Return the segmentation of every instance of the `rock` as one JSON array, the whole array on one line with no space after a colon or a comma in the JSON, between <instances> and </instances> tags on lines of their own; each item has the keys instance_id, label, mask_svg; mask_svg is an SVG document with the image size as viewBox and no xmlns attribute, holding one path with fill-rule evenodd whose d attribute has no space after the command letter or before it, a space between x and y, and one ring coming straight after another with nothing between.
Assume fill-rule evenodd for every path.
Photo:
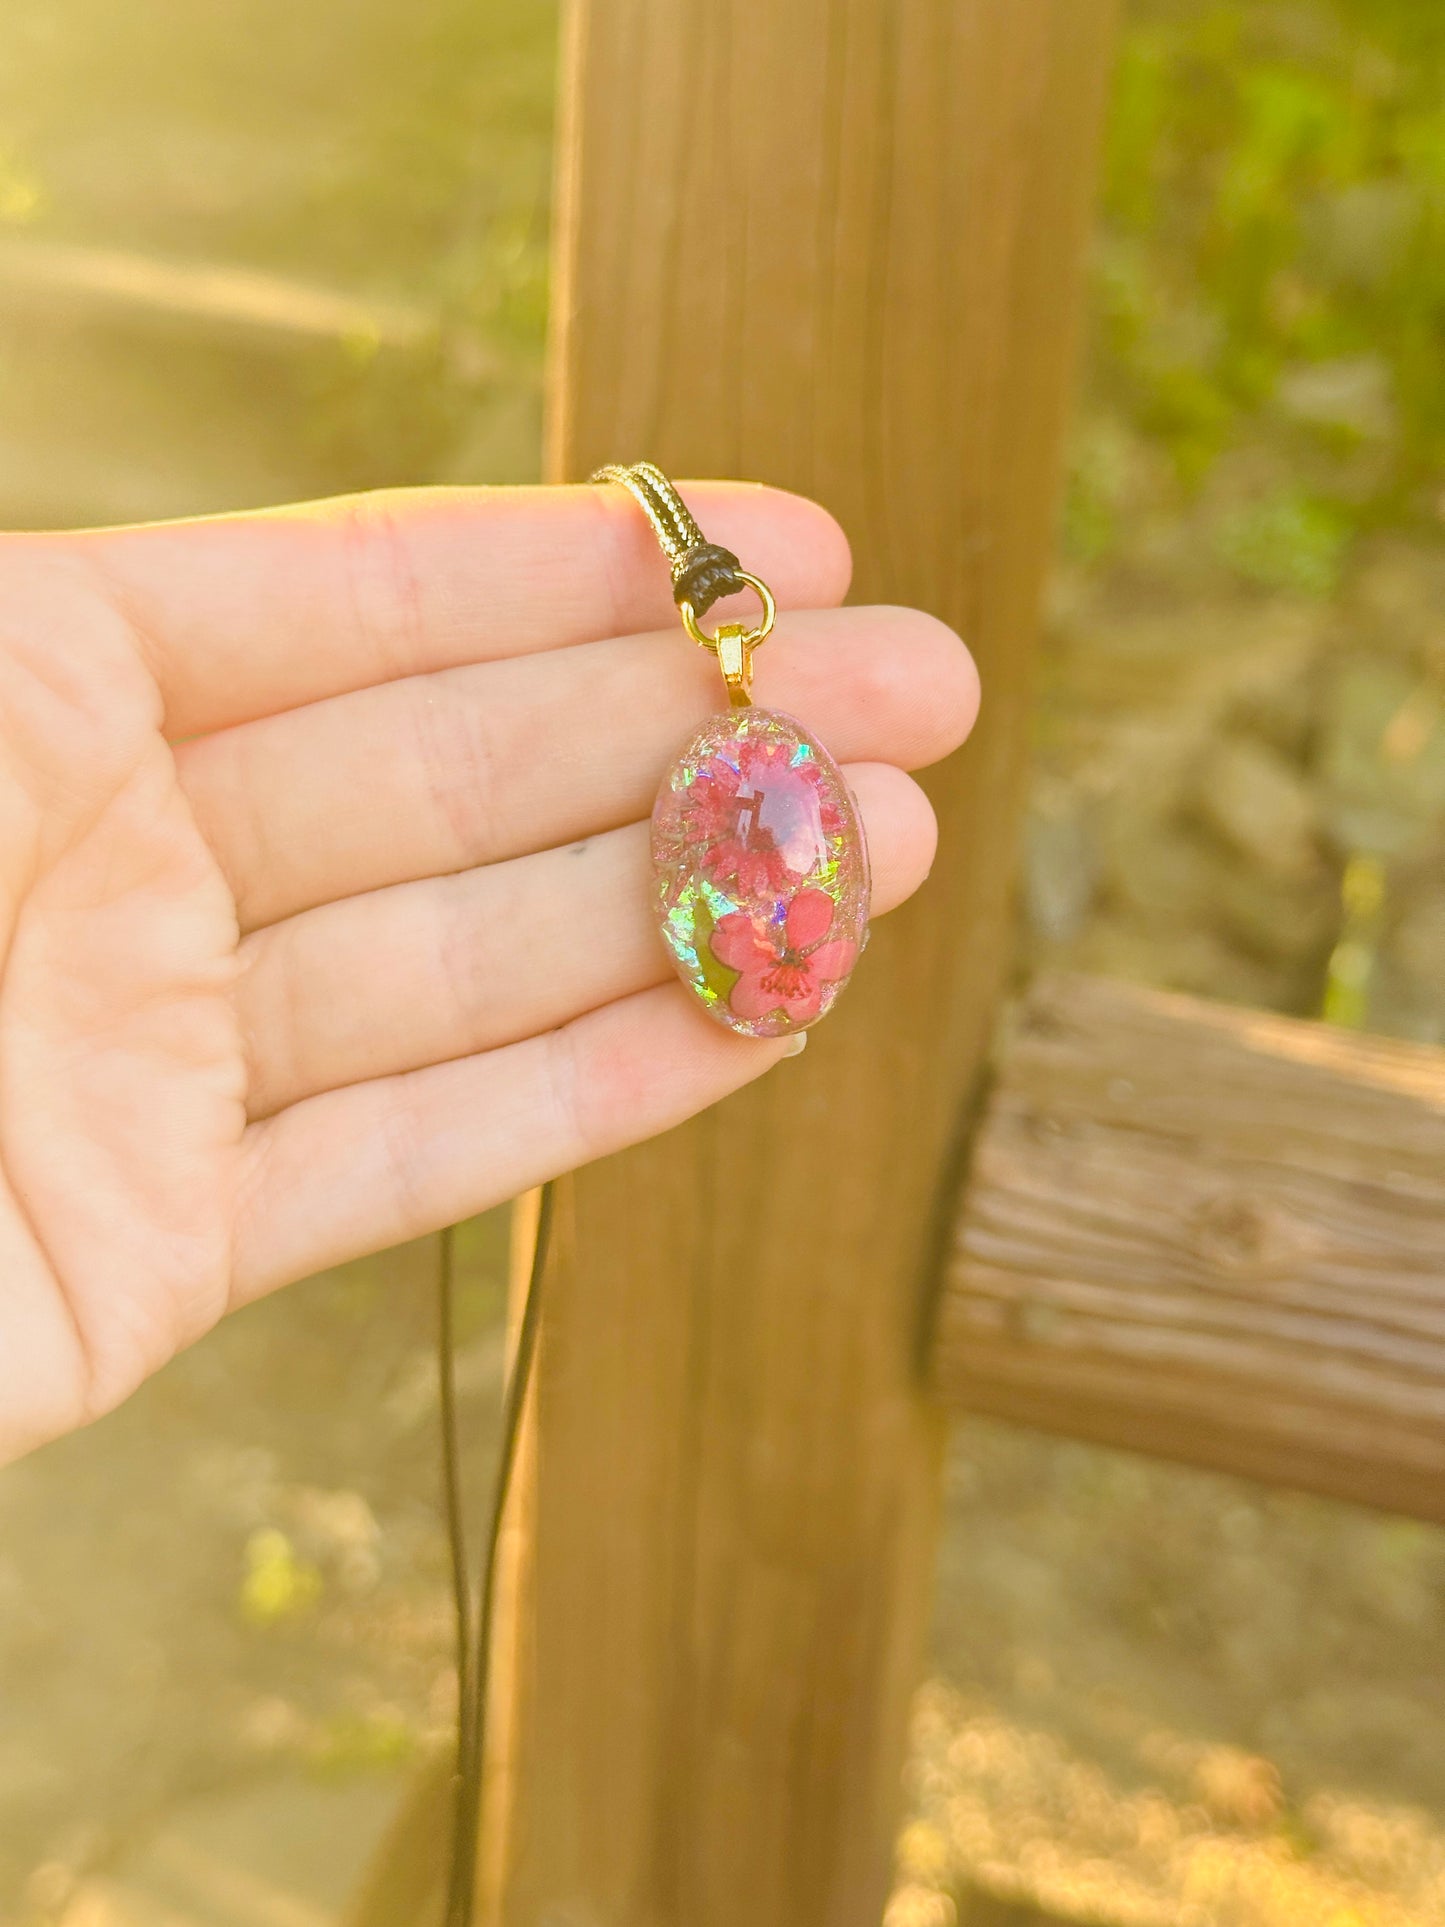
<instances>
[{"instance_id":1,"label":"rock","mask_svg":"<svg viewBox=\"0 0 1445 1927\"><path fill-rule=\"evenodd\" d=\"M1445 894L1431 895L1411 905L1395 928L1390 944L1392 959L1423 986L1433 989L1437 996L1445 1002Z\"/></svg>"},{"instance_id":2,"label":"rock","mask_svg":"<svg viewBox=\"0 0 1445 1927\"><path fill-rule=\"evenodd\" d=\"M1351 569L1341 613L1353 654L1400 659L1421 670L1445 654L1445 544L1387 532L1369 539Z\"/></svg>"},{"instance_id":3,"label":"rock","mask_svg":"<svg viewBox=\"0 0 1445 1927\"><path fill-rule=\"evenodd\" d=\"M1219 925L1249 952L1274 963L1295 964L1316 956L1321 962L1338 924L1338 903L1327 872L1320 868L1313 885L1264 875L1257 869L1226 866L1218 880L1215 904Z\"/></svg>"},{"instance_id":4,"label":"rock","mask_svg":"<svg viewBox=\"0 0 1445 1927\"><path fill-rule=\"evenodd\" d=\"M1326 680L1316 765L1325 790L1327 822L1337 844L1344 850L1394 857L1418 856L1435 838L1445 814L1445 708L1435 687L1402 663L1355 655L1335 665Z\"/></svg>"},{"instance_id":5,"label":"rock","mask_svg":"<svg viewBox=\"0 0 1445 1927\"><path fill-rule=\"evenodd\" d=\"M1300 770L1277 751L1251 737L1224 738L1208 750L1198 770L1194 798L1197 815L1231 848L1271 877L1307 880L1319 871L1318 812L1315 798Z\"/></svg>"},{"instance_id":6,"label":"rock","mask_svg":"<svg viewBox=\"0 0 1445 1927\"><path fill-rule=\"evenodd\" d=\"M1107 877L1111 896L1141 917L1175 926L1189 922L1208 924L1221 870L1226 867L1226 859L1180 828L1126 806L1112 811L1109 825Z\"/></svg>"},{"instance_id":7,"label":"rock","mask_svg":"<svg viewBox=\"0 0 1445 1927\"><path fill-rule=\"evenodd\" d=\"M1437 1046L1445 1043L1445 893L1430 894L1407 905L1388 937L1376 986L1372 986L1369 1016L1370 1026L1412 1040ZM1445 851L1438 854L1439 868L1445 871Z\"/></svg>"},{"instance_id":8,"label":"rock","mask_svg":"<svg viewBox=\"0 0 1445 1927\"><path fill-rule=\"evenodd\" d=\"M1294 650L1274 673L1258 673L1245 683L1228 709L1224 727L1229 733L1258 737L1296 767L1303 765L1310 749L1317 721L1320 698L1319 678L1313 657Z\"/></svg>"},{"instance_id":9,"label":"rock","mask_svg":"<svg viewBox=\"0 0 1445 1927\"><path fill-rule=\"evenodd\" d=\"M1283 374L1277 390L1277 400L1284 412L1301 424L1366 440L1389 440L1397 426L1392 374L1383 356L1361 355L1299 365Z\"/></svg>"},{"instance_id":10,"label":"rock","mask_svg":"<svg viewBox=\"0 0 1445 1927\"><path fill-rule=\"evenodd\" d=\"M1420 185L1408 178L1380 176L1355 182L1316 201L1306 213L1310 245L1332 275L1361 287L1379 287L1399 266L1422 215Z\"/></svg>"},{"instance_id":11,"label":"rock","mask_svg":"<svg viewBox=\"0 0 1445 1927\"><path fill-rule=\"evenodd\" d=\"M1290 1007L1294 1000L1276 972L1228 944L1221 935L1195 925L1149 925L1120 918L1094 917L1077 947L1077 968L1231 1002L1269 1008Z\"/></svg>"}]
</instances>

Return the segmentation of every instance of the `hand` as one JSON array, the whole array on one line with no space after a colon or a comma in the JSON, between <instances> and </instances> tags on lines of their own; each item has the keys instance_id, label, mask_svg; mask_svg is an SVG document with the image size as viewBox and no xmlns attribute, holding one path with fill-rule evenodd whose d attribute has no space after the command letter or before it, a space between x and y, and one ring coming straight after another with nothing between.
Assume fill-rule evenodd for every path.
<instances>
[{"instance_id":1,"label":"hand","mask_svg":"<svg viewBox=\"0 0 1445 1927\"><path fill-rule=\"evenodd\" d=\"M646 816L662 769L719 695L715 664L678 633L665 570L637 508L617 489L386 494L268 515L0 543L0 1458L104 1412L229 1309L317 1268L424 1233L681 1120L770 1068L785 1045L735 1038L700 1014L671 976L650 918ZM737 485L688 491L704 527L770 582L788 613L759 661L760 699L800 714L847 765L870 835L877 912L917 887L932 859L935 826L923 793L900 772L951 751L971 726L977 682L962 644L932 619L898 609L836 609L849 575L845 539L824 512L799 498Z\"/></svg>"}]
</instances>

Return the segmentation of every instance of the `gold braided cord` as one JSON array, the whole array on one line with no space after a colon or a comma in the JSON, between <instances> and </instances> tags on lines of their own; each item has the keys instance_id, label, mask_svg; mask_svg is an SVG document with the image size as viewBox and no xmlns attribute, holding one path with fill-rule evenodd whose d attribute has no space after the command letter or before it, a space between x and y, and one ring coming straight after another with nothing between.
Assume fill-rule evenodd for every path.
<instances>
[{"instance_id":1,"label":"gold braided cord","mask_svg":"<svg viewBox=\"0 0 1445 1927\"><path fill-rule=\"evenodd\" d=\"M766 584L743 568L732 551L708 542L670 480L654 463L641 462L629 465L611 464L596 470L590 478L593 483L615 483L626 489L643 511L658 540L671 571L674 595L685 630L693 642L716 654L728 690L730 705L748 706L753 651L769 637L776 618L776 602ZM721 597L746 588L753 590L762 605L761 617L750 626L738 622L722 623L711 635L700 627L699 618Z\"/></svg>"},{"instance_id":2,"label":"gold braided cord","mask_svg":"<svg viewBox=\"0 0 1445 1927\"><path fill-rule=\"evenodd\" d=\"M691 553L704 545L706 539L672 483L654 463L640 462L629 465L608 464L594 472L590 479L594 483L614 482L627 489L645 513L674 573Z\"/></svg>"}]
</instances>

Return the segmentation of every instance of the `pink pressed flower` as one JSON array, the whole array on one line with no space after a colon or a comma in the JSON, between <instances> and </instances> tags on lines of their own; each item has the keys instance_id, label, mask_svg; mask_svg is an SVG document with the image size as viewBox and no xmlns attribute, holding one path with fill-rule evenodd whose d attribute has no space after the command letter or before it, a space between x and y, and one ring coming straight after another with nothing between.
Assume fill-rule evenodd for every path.
<instances>
[{"instance_id":1,"label":"pink pressed flower","mask_svg":"<svg viewBox=\"0 0 1445 1927\"><path fill-rule=\"evenodd\" d=\"M714 846L704 855L703 866L708 876L719 888L739 897L759 901L777 897L789 883L789 871L781 854L774 849L762 850L750 849L734 839Z\"/></svg>"},{"instance_id":2,"label":"pink pressed flower","mask_svg":"<svg viewBox=\"0 0 1445 1927\"><path fill-rule=\"evenodd\" d=\"M740 974L727 999L734 1014L747 1021L757 1021L780 1009L797 1027L818 1016L825 986L846 977L856 959L857 945L849 940L824 941L834 918L834 903L822 890L803 890L791 901L783 929L759 921L743 912L733 912L718 920L709 942L714 957Z\"/></svg>"},{"instance_id":3,"label":"pink pressed flower","mask_svg":"<svg viewBox=\"0 0 1445 1927\"><path fill-rule=\"evenodd\" d=\"M824 790L818 768L809 762L794 767L788 745L749 741L741 746L736 768L724 759L713 763L677 801L677 829L684 840L702 847L702 866L715 885L754 900L778 895L803 873L793 839L811 855L819 834L834 835L842 825L840 811Z\"/></svg>"}]
</instances>

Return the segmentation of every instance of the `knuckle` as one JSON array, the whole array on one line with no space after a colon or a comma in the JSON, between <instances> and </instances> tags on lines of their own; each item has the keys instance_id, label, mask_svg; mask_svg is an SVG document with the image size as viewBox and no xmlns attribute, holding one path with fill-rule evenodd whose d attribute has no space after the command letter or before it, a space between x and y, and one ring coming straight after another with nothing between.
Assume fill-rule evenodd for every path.
<instances>
[{"instance_id":1,"label":"knuckle","mask_svg":"<svg viewBox=\"0 0 1445 1927\"><path fill-rule=\"evenodd\" d=\"M647 533L620 490L597 488L586 491L589 508L595 524L594 556L596 567L595 589L607 613L606 624L608 635L624 635L631 626L638 562Z\"/></svg>"},{"instance_id":2,"label":"knuckle","mask_svg":"<svg viewBox=\"0 0 1445 1927\"><path fill-rule=\"evenodd\" d=\"M466 877L441 878L435 897L435 927L429 953L436 978L435 999L440 1021L437 1027L465 1053L480 1047L482 1022L487 1000L483 973L479 967L494 927L513 928L507 905L486 910Z\"/></svg>"},{"instance_id":3,"label":"knuckle","mask_svg":"<svg viewBox=\"0 0 1445 1927\"><path fill-rule=\"evenodd\" d=\"M411 684L410 734L426 802L436 824L441 848L449 855L448 868L470 867L485 860L499 847L500 803L495 750L488 718L446 674L416 680Z\"/></svg>"},{"instance_id":4,"label":"knuckle","mask_svg":"<svg viewBox=\"0 0 1445 1927\"><path fill-rule=\"evenodd\" d=\"M408 1236L413 1228L429 1224L426 1147L415 1104L411 1100L411 1080L401 1079L397 1083L380 1110L377 1129L383 1169L394 1222Z\"/></svg>"},{"instance_id":5,"label":"knuckle","mask_svg":"<svg viewBox=\"0 0 1445 1927\"><path fill-rule=\"evenodd\" d=\"M251 732L241 729L180 747L175 759L183 791L232 893L239 922L243 929L257 928L285 904L285 885L267 801L269 796L268 767Z\"/></svg>"},{"instance_id":6,"label":"knuckle","mask_svg":"<svg viewBox=\"0 0 1445 1927\"><path fill-rule=\"evenodd\" d=\"M233 998L245 1080L247 1119L252 1120L266 1114L272 1107L270 1100L276 1081L271 1064L285 1054L288 1040L278 1034L282 1028L273 1014L265 940L244 939L237 952L237 968ZM287 1008L284 995L276 1001L282 1013ZM266 1050L261 1049L261 1039L266 1038Z\"/></svg>"},{"instance_id":7,"label":"knuckle","mask_svg":"<svg viewBox=\"0 0 1445 1927\"><path fill-rule=\"evenodd\" d=\"M404 518L397 513L393 496L386 491L344 498L335 508L331 532L338 545L344 590L357 632L368 654L394 678L415 673L425 660L425 606L419 574Z\"/></svg>"},{"instance_id":8,"label":"knuckle","mask_svg":"<svg viewBox=\"0 0 1445 1927\"><path fill-rule=\"evenodd\" d=\"M245 940L240 947L236 993L236 1008L246 1079L247 1116L252 1119L270 1116L299 1094L309 1094L307 1056L313 1000L307 996L305 966L291 937L293 927L284 924Z\"/></svg>"},{"instance_id":9,"label":"knuckle","mask_svg":"<svg viewBox=\"0 0 1445 1927\"><path fill-rule=\"evenodd\" d=\"M76 542L57 537L7 536L0 539L0 727L6 747L57 799L108 793L127 775L162 720L160 697L146 660L145 641Z\"/></svg>"},{"instance_id":10,"label":"knuckle","mask_svg":"<svg viewBox=\"0 0 1445 1927\"><path fill-rule=\"evenodd\" d=\"M589 1095L597 1081L583 1070L578 1028L569 1024L545 1035L545 1080L549 1127L547 1135L556 1146L553 1162L558 1170L587 1161L595 1154L600 1140L598 1124Z\"/></svg>"}]
</instances>

